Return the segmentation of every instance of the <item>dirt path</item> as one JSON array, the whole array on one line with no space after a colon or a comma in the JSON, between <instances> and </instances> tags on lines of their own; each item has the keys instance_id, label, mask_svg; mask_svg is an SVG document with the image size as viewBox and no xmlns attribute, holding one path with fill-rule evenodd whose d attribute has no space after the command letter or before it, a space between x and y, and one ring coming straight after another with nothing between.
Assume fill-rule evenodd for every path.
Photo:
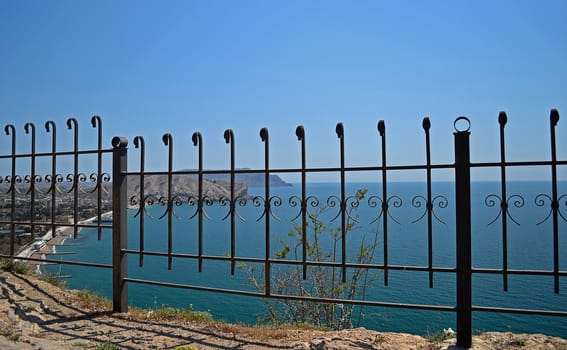
<instances>
[{"instance_id":1,"label":"dirt path","mask_svg":"<svg viewBox=\"0 0 567 350\"><path fill-rule=\"evenodd\" d=\"M442 343L431 343L420 336L369 331L362 328L335 332L325 332L305 330L282 330L253 328L219 323L172 320L158 322L150 319L141 312L113 315L99 302L93 302L81 297L78 292L61 289L31 276L2 272L0 276L0 349L44 349L95 349L102 344L111 343L122 349L174 349L179 346L192 346L196 349L243 349L247 350L266 349L452 349L455 340L451 339ZM506 333L486 333L474 339L474 349L567 349L567 340L539 335L517 335Z\"/></svg>"}]
</instances>

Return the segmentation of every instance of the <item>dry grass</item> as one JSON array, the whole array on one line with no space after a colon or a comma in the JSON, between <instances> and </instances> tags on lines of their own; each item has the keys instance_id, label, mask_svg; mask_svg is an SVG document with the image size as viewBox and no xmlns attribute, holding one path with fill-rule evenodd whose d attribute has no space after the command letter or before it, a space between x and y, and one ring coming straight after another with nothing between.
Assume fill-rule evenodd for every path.
<instances>
[{"instance_id":1,"label":"dry grass","mask_svg":"<svg viewBox=\"0 0 567 350\"><path fill-rule=\"evenodd\" d=\"M160 321L178 320L181 321L207 322L214 322L213 318L211 314L207 312L197 311L191 310L193 309L176 308L168 306L163 306L158 308L147 311L148 318L153 320ZM142 310L143 313L146 310Z\"/></svg>"},{"instance_id":2,"label":"dry grass","mask_svg":"<svg viewBox=\"0 0 567 350\"><path fill-rule=\"evenodd\" d=\"M285 338L289 336L289 332L287 330L261 326L255 326L255 327L243 325L223 323L221 322L217 322L210 325L214 329L224 333L228 333L237 334L263 340L270 339L281 339Z\"/></svg>"},{"instance_id":3,"label":"dry grass","mask_svg":"<svg viewBox=\"0 0 567 350\"><path fill-rule=\"evenodd\" d=\"M84 310L91 312L101 312L108 311L112 310L112 303L109 299L87 290L82 290L74 293L75 297L74 302L78 307Z\"/></svg>"}]
</instances>

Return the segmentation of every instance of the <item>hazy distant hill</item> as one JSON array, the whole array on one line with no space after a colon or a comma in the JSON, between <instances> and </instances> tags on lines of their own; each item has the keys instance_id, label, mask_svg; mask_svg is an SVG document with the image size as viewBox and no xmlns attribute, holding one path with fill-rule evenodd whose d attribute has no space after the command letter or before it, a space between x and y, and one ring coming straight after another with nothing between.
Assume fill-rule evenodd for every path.
<instances>
[{"instance_id":1,"label":"hazy distant hill","mask_svg":"<svg viewBox=\"0 0 567 350\"><path fill-rule=\"evenodd\" d=\"M260 187L264 186L265 182L264 174L235 174L235 182L240 183L246 183L250 187ZM203 177L211 180L230 182L230 174L205 174ZM283 180L277 175L270 175L270 186L275 187L292 186Z\"/></svg>"},{"instance_id":2,"label":"hazy distant hill","mask_svg":"<svg viewBox=\"0 0 567 350\"><path fill-rule=\"evenodd\" d=\"M172 196L177 196L184 200L191 196L198 197L198 180L192 176L184 175L174 175L172 179ZM230 199L230 183L226 181L209 179L203 179L203 195L213 200L218 200L222 198ZM145 186L144 190L146 195L155 195L156 197L167 196L168 185L167 180L167 176L159 175L150 175L145 177ZM139 195L140 191L140 180L138 176L132 176L128 178L128 193L129 197L133 195ZM248 185L245 183L237 182L235 185L235 197L248 198Z\"/></svg>"}]
</instances>

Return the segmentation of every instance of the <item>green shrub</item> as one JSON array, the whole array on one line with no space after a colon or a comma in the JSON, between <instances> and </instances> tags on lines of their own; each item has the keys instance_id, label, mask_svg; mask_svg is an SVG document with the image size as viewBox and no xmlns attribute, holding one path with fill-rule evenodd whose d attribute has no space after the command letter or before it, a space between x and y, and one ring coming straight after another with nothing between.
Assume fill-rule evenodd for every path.
<instances>
[{"instance_id":1,"label":"green shrub","mask_svg":"<svg viewBox=\"0 0 567 350\"><path fill-rule=\"evenodd\" d=\"M120 350L120 347L117 346L111 343L104 343L100 345L99 345L94 349L98 350Z\"/></svg>"},{"instance_id":2,"label":"green shrub","mask_svg":"<svg viewBox=\"0 0 567 350\"><path fill-rule=\"evenodd\" d=\"M1 269L8 272L12 272L20 274L29 274L30 270L29 271L29 267L25 262L19 261L12 259L0 259L0 269Z\"/></svg>"},{"instance_id":3,"label":"green shrub","mask_svg":"<svg viewBox=\"0 0 567 350\"><path fill-rule=\"evenodd\" d=\"M105 309L109 310L112 309L112 302L108 299L93 292L88 290L81 290L77 292L77 296L79 299L81 306L86 308L93 309Z\"/></svg>"},{"instance_id":4,"label":"green shrub","mask_svg":"<svg viewBox=\"0 0 567 350\"><path fill-rule=\"evenodd\" d=\"M66 286L65 285L65 283L61 281L57 275L55 274L54 274L45 273L40 276L39 275L39 279L55 286L62 287Z\"/></svg>"},{"instance_id":5,"label":"green shrub","mask_svg":"<svg viewBox=\"0 0 567 350\"><path fill-rule=\"evenodd\" d=\"M195 311L192 309L192 305L190 305L189 309L181 308L176 308L164 305L163 306L155 309L148 312L149 317L156 320L178 319L182 319L188 321L196 321L213 322L213 317L209 312Z\"/></svg>"},{"instance_id":6,"label":"green shrub","mask_svg":"<svg viewBox=\"0 0 567 350\"><path fill-rule=\"evenodd\" d=\"M437 331L433 333L428 333L424 338L430 342L434 343L441 342L446 341L444 340L450 339L455 337L455 333L451 332L446 331L448 330L445 330L441 331Z\"/></svg>"}]
</instances>

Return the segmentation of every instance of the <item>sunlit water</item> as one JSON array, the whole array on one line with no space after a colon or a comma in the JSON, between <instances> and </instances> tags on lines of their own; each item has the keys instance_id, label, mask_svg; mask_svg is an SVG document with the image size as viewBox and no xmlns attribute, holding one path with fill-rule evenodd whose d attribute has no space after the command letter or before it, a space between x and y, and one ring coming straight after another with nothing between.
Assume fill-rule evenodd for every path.
<instances>
[{"instance_id":1,"label":"sunlit water","mask_svg":"<svg viewBox=\"0 0 567 350\"><path fill-rule=\"evenodd\" d=\"M550 211L549 201L543 207L535 204L535 197L540 193L551 194L551 184L546 182L510 182L508 186L508 196L519 194L525 200L522 207L513 206L515 197L510 199L510 215L519 225L508 219L508 266L512 269L553 269L553 245L551 219L537 225ZM254 323L264 310L262 299L225 294L151 286L131 283L129 287L129 304L144 307L167 305L209 311L217 318L233 322ZM473 305L532 309L567 310L567 283L565 277L560 280L560 294L554 294L552 276L509 276L509 291L504 293L501 274L474 274L473 279ZM393 217L388 220L388 241L389 263L395 265L427 266L427 218L412 223L423 214L426 206L412 206L412 199L417 195L426 195L426 185L422 183L394 183L389 185L388 196L397 196L402 199L401 207L394 206L395 197L390 202L390 212ZM139 268L137 255L129 255L129 277L185 284L254 291L242 270L238 269L233 277L230 273L230 264L225 261L205 261L200 274L195 260L173 259L173 270L168 270L166 257L144 256L144 266ZM384 287L383 274L379 274L367 291L367 300L455 306L455 275L451 273L434 273L434 288L429 288L428 272L390 271L389 285ZM472 184L473 204L472 250L474 268L502 268L502 216L489 225L499 214L499 203L491 207L484 202L489 194L500 194L500 183L480 182ZM360 325L371 329L422 334L432 333L450 327L455 328L455 313L374 307L364 307ZM455 229L454 188L452 183L433 183L433 196L443 195L449 202L443 209L443 198L436 198L434 211L440 220L434 219L433 232L433 263L435 267L455 267ZM492 330L551 334L567 338L567 318L476 312L473 316L473 328L479 331ZM246 221L236 220L236 256L264 258L265 219L256 220L262 215L263 207L255 207L251 201L236 208ZM379 230L379 243L373 260L377 263L383 263L382 217L373 224L368 223L379 215L378 207L369 206L367 200L372 194L382 197L380 184L348 184L347 194L353 195L358 188L368 188L368 194L356 210L360 223L349 235L347 251L350 255L363 235L370 239L372 231ZM57 252L76 252L62 257L79 261L111 263L111 231L106 229L100 242L94 229L83 229L76 240L67 240ZM229 209L216 203L205 207L209 219L204 219L204 254L223 256L230 252L230 222L221 220ZM299 208L290 206L287 199L301 194L300 184L289 187L271 188L271 195L282 198L282 205L272 207L279 220L271 219L272 252L280 248L277 238L289 240L288 233L293 226L290 222L299 213ZM61 274L73 276L66 281L70 288L92 290L111 298L111 270L63 265ZM189 220L196 208L187 206L175 207L173 238L173 252L197 254L197 219ZM167 252L167 219L159 219L165 207L155 206L148 209L153 218L146 217L145 244L147 250ZM340 184L309 184L308 192L325 204L329 195L339 195ZM129 249L139 249L139 220L132 209L128 218ZM559 218L560 267L562 271L567 257L567 223ZM340 217L331 222L339 210L335 206L321 216L331 227L340 226ZM263 188L251 188L251 195L263 195ZM567 183L559 183L560 194L566 193ZM59 272L60 267L50 266L49 270Z\"/></svg>"}]
</instances>

